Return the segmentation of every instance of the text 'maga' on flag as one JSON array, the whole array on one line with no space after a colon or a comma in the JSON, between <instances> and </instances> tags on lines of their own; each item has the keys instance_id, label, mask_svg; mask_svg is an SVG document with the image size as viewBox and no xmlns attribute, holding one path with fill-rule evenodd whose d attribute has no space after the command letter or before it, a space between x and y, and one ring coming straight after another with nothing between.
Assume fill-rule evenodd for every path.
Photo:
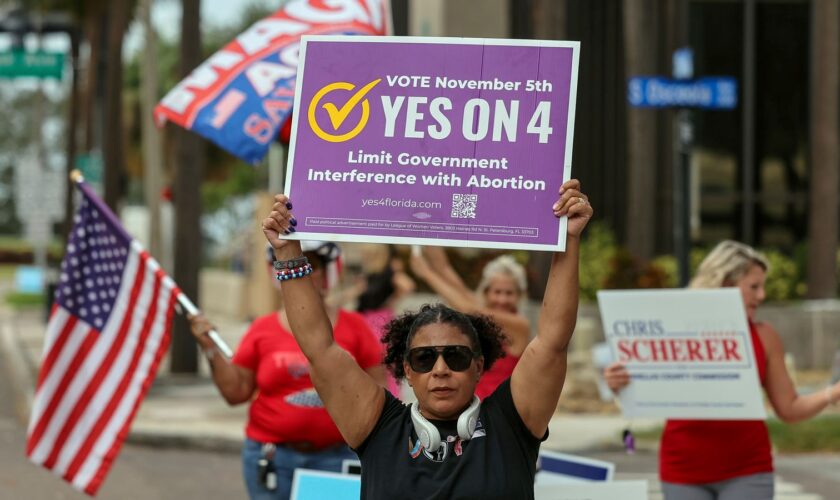
<instances>
[{"instance_id":1,"label":"text 'maga' on flag","mask_svg":"<svg viewBox=\"0 0 840 500\"><path fill-rule=\"evenodd\" d=\"M83 194L61 268L61 276L47 330L35 398L28 428L27 455L33 463L42 465L87 494L94 495L102 484L128 432L132 420L155 375L159 363L169 344L174 305L180 292L175 284L160 268L156 261L125 231L109 208L83 183L76 184Z\"/></svg>"},{"instance_id":2,"label":"text 'maga' on flag","mask_svg":"<svg viewBox=\"0 0 840 500\"><path fill-rule=\"evenodd\" d=\"M299 43L302 35L385 35L391 32L390 0L291 0L275 13L259 21L196 68L161 100L154 112L156 122L161 125L168 120L203 136L248 163L255 164L264 158L292 109L297 71Z\"/></svg>"}]
</instances>

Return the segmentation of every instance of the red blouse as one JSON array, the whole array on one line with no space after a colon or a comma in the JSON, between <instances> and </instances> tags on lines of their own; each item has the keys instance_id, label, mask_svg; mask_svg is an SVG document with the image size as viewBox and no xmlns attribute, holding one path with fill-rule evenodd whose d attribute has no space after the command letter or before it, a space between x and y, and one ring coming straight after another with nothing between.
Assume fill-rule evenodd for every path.
<instances>
[{"instance_id":1,"label":"red blouse","mask_svg":"<svg viewBox=\"0 0 840 500\"><path fill-rule=\"evenodd\" d=\"M742 476L774 471L768 428L763 420L669 420L666 424L660 447L660 477L662 481L681 484L699 484L716 482ZM767 359L764 348L754 324L750 322L750 329L761 386L766 386Z\"/></svg>"},{"instance_id":2,"label":"red blouse","mask_svg":"<svg viewBox=\"0 0 840 500\"><path fill-rule=\"evenodd\" d=\"M475 390L475 394L482 400L490 396L500 384L510 377L515 367L519 360L519 356L513 356L507 353L506 356L497 360L490 369L482 374Z\"/></svg>"},{"instance_id":3,"label":"red blouse","mask_svg":"<svg viewBox=\"0 0 840 500\"><path fill-rule=\"evenodd\" d=\"M250 405L246 434L251 439L265 443L269 442L276 443L305 442L316 449L343 443L343 439L317 394L310 378L310 365L291 333L282 326L275 312L255 320L247 331L234 356L233 363L254 371L257 392ZM340 310L333 332L335 341L351 355L364 370L381 363L381 347L370 330L365 320L358 314Z\"/></svg>"}]
</instances>

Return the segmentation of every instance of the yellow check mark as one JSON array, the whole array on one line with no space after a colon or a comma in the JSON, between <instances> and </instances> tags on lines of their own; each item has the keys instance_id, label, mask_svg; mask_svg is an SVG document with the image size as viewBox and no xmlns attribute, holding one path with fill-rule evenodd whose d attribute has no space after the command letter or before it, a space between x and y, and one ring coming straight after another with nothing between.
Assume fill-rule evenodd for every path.
<instances>
[{"instance_id":1,"label":"yellow check mark","mask_svg":"<svg viewBox=\"0 0 840 500\"><path fill-rule=\"evenodd\" d=\"M327 112L334 130L338 129L349 115L357 104L363 100L367 93L381 81L381 78L369 83L353 94L349 100L339 109L332 103L325 103L322 106Z\"/></svg>"}]
</instances>

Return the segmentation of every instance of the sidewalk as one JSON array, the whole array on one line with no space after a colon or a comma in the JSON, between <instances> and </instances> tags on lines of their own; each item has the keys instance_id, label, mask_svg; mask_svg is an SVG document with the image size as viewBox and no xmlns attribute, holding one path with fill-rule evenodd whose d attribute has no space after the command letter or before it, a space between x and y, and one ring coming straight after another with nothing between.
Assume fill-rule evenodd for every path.
<instances>
[{"instance_id":1,"label":"sidewalk","mask_svg":"<svg viewBox=\"0 0 840 500\"><path fill-rule=\"evenodd\" d=\"M167 356L161 364L157 378L141 406L133 423L128 440L132 442L164 447L185 447L226 451L238 451L242 442L247 414L247 405L229 407L219 395L209 376L205 360L199 359L200 373L196 376L177 375L169 373L169 361ZM8 362L14 374L13 384L16 389L17 413L22 422L26 423L33 395L44 338L45 326L42 309L14 310L2 303L0 307L0 353L4 362ZM620 435L627 422L618 415L558 414L551 421L549 438L544 445L544 449L568 452L592 450L616 449L620 447ZM247 323L211 313L210 317L225 341L234 349L247 328ZM634 421L634 428L641 428L645 423Z\"/></svg>"}]
</instances>

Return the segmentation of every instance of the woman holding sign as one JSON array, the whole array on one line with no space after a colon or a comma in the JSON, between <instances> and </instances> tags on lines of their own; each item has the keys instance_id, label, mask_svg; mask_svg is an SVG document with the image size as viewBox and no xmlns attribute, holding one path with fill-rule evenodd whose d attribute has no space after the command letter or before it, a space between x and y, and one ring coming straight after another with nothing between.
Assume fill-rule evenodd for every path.
<instances>
[{"instance_id":1,"label":"woman holding sign","mask_svg":"<svg viewBox=\"0 0 840 500\"><path fill-rule=\"evenodd\" d=\"M489 262L482 271L482 278L475 292L469 289L451 265L442 247L424 247L421 252L415 252L411 261L412 269L417 276L422 279L453 308L464 313L485 315L490 317L501 329L505 337L504 356L482 375L475 394L483 399L490 395L499 385L511 375L519 359L530 339L530 324L527 318L519 312L519 305L526 292L527 286L525 271L510 255L503 255Z\"/></svg>"},{"instance_id":2,"label":"woman holding sign","mask_svg":"<svg viewBox=\"0 0 840 500\"><path fill-rule=\"evenodd\" d=\"M567 252L554 254L535 339L529 343L511 377L483 402L473 395L482 371L494 363L500 349L500 332L488 318L464 314L441 305L424 307L417 313L404 315L388 324L386 362L396 377L405 377L413 389L418 402L406 406L374 382L333 339L329 319L309 278L297 273L282 284L282 292L292 331L311 365L314 385L346 441L357 451L362 463L362 499L414 498L472 498L489 499L534 498L533 484L538 451L561 392L566 370L566 351L576 323L579 238L593 212L576 179L562 185L560 197L551 209L556 217L568 216ZM268 218L263 221L263 230L281 263L301 257L299 242L281 239L292 217L287 197L279 194Z\"/></svg>"},{"instance_id":3,"label":"woman holding sign","mask_svg":"<svg viewBox=\"0 0 840 500\"><path fill-rule=\"evenodd\" d=\"M664 431L660 448L660 477L665 500L759 500L772 499L774 492L773 462L768 431L764 421L668 420ZM779 335L770 324L755 321L755 311L765 298L764 285L769 265L765 257L747 245L732 241L722 241L703 261L689 287L696 288L736 287L740 289L749 321L759 379L777 416L787 423L809 419L840 399L840 384L829 386L823 391L805 396L798 394L785 366L784 351ZM606 382L615 393L630 384L630 375L621 363L614 363L605 369Z\"/></svg>"}]
</instances>

